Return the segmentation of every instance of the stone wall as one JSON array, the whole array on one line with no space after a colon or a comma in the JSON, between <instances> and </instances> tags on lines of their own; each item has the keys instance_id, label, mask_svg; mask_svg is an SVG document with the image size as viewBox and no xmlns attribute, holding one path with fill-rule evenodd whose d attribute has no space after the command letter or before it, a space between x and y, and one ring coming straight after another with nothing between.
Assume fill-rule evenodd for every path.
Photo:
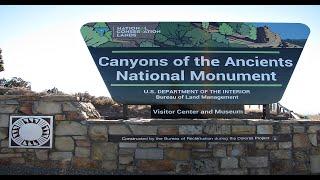
<instances>
[{"instance_id":1,"label":"stone wall","mask_svg":"<svg viewBox=\"0 0 320 180\"><path fill-rule=\"evenodd\" d=\"M319 143L320 135L320 122L305 120L287 120L283 121L265 120L247 120L243 119L235 120L154 120L149 119L131 120L107 120L91 119L89 113L82 111L77 100L69 97L40 97L33 99L29 97L1 97L0 104L0 166L15 165L50 168L98 170L118 174L122 173L143 174L320 174L320 147ZM52 149L8 149L8 121L11 114L17 115L30 114L54 115L54 140ZM289 134L293 139L286 142L232 142L227 143L201 142L182 142L128 143L110 142L109 135L183 135L185 134L222 134L226 135L249 134Z\"/></svg>"}]
</instances>

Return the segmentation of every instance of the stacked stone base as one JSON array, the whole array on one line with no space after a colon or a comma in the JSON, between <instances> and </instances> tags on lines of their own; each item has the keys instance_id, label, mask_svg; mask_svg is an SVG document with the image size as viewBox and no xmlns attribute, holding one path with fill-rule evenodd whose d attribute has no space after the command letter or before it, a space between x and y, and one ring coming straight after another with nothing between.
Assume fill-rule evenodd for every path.
<instances>
[{"instance_id":1,"label":"stacked stone base","mask_svg":"<svg viewBox=\"0 0 320 180\"><path fill-rule=\"evenodd\" d=\"M320 148L318 144L318 131L320 127L318 123L307 121L277 122L270 120L259 120L255 121L247 120L173 120L163 121L157 120L141 123L134 121L68 121L55 121L54 148L48 150L32 149L8 149L8 139L2 134L0 153L0 166L19 164L34 167L101 170L112 173L149 174L272 174L316 174L320 172ZM162 135L205 134L260 134L292 134L292 141L284 142L232 142L228 143L206 142L188 142L126 143L108 142L108 135L126 134L145 135Z\"/></svg>"},{"instance_id":2,"label":"stacked stone base","mask_svg":"<svg viewBox=\"0 0 320 180\"><path fill-rule=\"evenodd\" d=\"M307 120L287 120L283 121L267 120L248 120L244 119L230 120L221 120L217 119L207 120L161 120L151 119L129 120L108 120L90 119L76 107L71 106L74 102L55 101L51 103L47 101L27 101L7 99L0 101L0 169L9 166L20 166L50 168L57 168L62 169L61 173L67 172L68 169L99 171L112 174L208 174L227 175L234 174L238 175L255 174L320 174L320 148L319 144L320 134L320 122ZM33 115L41 114L54 116L53 149L40 149L8 148L8 120L10 115L27 115L23 112ZM141 143L110 142L109 135L241 135L258 134L289 135L291 140L282 142L163 142ZM26 104L31 104L31 108Z\"/></svg>"}]
</instances>

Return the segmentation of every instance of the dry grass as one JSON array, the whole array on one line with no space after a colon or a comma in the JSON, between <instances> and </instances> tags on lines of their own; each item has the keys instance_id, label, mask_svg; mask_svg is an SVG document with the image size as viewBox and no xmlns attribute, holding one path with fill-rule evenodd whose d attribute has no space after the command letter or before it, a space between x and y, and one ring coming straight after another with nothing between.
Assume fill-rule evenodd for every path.
<instances>
[{"instance_id":1,"label":"dry grass","mask_svg":"<svg viewBox=\"0 0 320 180\"><path fill-rule=\"evenodd\" d=\"M0 87L0 95L36 95L37 93L27 88L17 87L12 88Z\"/></svg>"},{"instance_id":2,"label":"dry grass","mask_svg":"<svg viewBox=\"0 0 320 180\"><path fill-rule=\"evenodd\" d=\"M311 120L320 120L320 112L319 114L307 115L307 118Z\"/></svg>"},{"instance_id":3,"label":"dry grass","mask_svg":"<svg viewBox=\"0 0 320 180\"><path fill-rule=\"evenodd\" d=\"M117 104L117 103L110 98L108 97L101 96L99 97L94 97L92 100L92 104L96 105L105 106L111 106Z\"/></svg>"}]
</instances>

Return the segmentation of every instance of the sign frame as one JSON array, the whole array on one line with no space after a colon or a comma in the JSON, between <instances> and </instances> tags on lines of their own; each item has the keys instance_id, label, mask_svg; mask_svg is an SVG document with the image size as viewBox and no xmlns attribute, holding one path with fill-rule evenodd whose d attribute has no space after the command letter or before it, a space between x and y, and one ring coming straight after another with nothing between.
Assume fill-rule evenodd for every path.
<instances>
[{"instance_id":1,"label":"sign frame","mask_svg":"<svg viewBox=\"0 0 320 180\"><path fill-rule=\"evenodd\" d=\"M153 105L162 104L268 104L275 103L281 100L294 71L304 47L310 33L309 27L301 23L268 23L264 23L246 22L91 22L82 26L81 32L99 72L113 100L122 104L149 104ZM163 63L160 54L165 54L170 64L163 67L152 67L142 66L136 69L117 65L111 65L113 60L118 58L131 59L137 58L150 59L156 57L160 59L159 64ZM192 90L202 89L219 90L248 90L250 95L243 95L242 93L226 95L222 92L202 95L198 92L192 97L187 94L173 93L166 95L155 95L161 86L171 90L184 90L188 88ZM190 60L199 63L195 58L207 59L222 64L220 68L215 65L207 67L197 67L200 72L190 72L195 66L190 67L172 66L170 60L176 60L181 53L186 55L180 57L185 63ZM276 26L293 27L300 26L303 36L300 42L291 36L288 40L270 30L269 26ZM235 35L230 35L228 31L232 23L241 25L241 33L238 39L242 42L250 42L248 46L231 46L231 40ZM165 36L174 34L170 28L175 28L186 32L188 38L183 38L176 41ZM152 79L152 74L166 74L167 70L170 77L158 83ZM239 65L230 65L229 58L231 58L231 64L244 57L246 65L250 60L251 64L243 67ZM211 34L205 30L211 27L211 23L220 24L218 30ZM207 77L218 76L219 73L223 83L217 84L218 78L211 80ZM241 34L245 28L249 28L250 35ZM208 40L201 42L208 34L213 36ZM95 34L95 40L90 39L90 34ZM182 44L190 41L193 46ZM204 42L208 44L209 40L212 45L200 45ZM265 36L258 38L258 32ZM203 37L196 39L201 32ZM231 81L231 76L238 79ZM193 85L190 77L194 77ZM228 53L235 54L232 58ZM190 76L186 81L184 76ZM135 41L141 44L130 43ZM267 67L265 61L269 61ZM221 43L226 45L220 47ZM121 45L121 41L126 42ZM227 63L230 67L226 68ZM215 44L211 42L220 42ZM225 74L222 78L221 74Z\"/></svg>"},{"instance_id":2,"label":"sign frame","mask_svg":"<svg viewBox=\"0 0 320 180\"><path fill-rule=\"evenodd\" d=\"M52 116L44 116L38 115L34 116L30 116L12 115L11 117L10 115L9 126L9 148L18 148L41 149L51 149L53 145L53 125L54 117ZM28 145L31 144L36 141L40 144L36 145ZM21 134L22 128L24 133L31 133L29 134ZM24 136L28 139L20 138ZM15 134L19 134L17 136L13 135ZM26 145L21 143L24 143L25 141ZM15 129L13 128L16 127ZM49 135L48 133L49 130Z\"/></svg>"}]
</instances>

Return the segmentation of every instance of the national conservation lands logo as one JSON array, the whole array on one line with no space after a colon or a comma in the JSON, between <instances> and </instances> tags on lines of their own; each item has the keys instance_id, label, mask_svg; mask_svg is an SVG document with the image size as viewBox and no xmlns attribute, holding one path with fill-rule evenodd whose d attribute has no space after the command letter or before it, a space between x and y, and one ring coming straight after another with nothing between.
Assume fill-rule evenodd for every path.
<instances>
[{"instance_id":1,"label":"national conservation lands logo","mask_svg":"<svg viewBox=\"0 0 320 180\"><path fill-rule=\"evenodd\" d=\"M148 29L150 28L146 26L113 26L113 36L116 37L136 37L140 34L148 34L148 33L152 34L161 33L161 30L152 29Z\"/></svg>"},{"instance_id":2,"label":"national conservation lands logo","mask_svg":"<svg viewBox=\"0 0 320 180\"><path fill-rule=\"evenodd\" d=\"M14 148L52 148L53 118L52 116L10 116L9 137L9 147Z\"/></svg>"}]
</instances>

